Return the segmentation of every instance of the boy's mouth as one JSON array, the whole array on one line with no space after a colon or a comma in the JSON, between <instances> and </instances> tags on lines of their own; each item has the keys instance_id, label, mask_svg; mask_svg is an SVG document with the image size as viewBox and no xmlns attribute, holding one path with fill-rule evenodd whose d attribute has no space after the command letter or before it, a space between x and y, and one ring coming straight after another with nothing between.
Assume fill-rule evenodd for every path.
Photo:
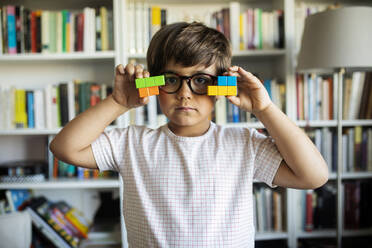
<instances>
[{"instance_id":1,"label":"boy's mouth","mask_svg":"<svg viewBox=\"0 0 372 248\"><path fill-rule=\"evenodd\" d=\"M187 111L185 112L189 111L193 111L197 109L187 106L179 106L181 107L176 107L176 110L179 111Z\"/></svg>"}]
</instances>

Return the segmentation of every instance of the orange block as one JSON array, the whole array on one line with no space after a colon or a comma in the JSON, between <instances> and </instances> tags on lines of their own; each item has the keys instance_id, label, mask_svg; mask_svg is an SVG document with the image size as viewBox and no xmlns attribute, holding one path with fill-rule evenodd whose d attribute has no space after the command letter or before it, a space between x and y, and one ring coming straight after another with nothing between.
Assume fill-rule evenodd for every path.
<instances>
[{"instance_id":1,"label":"orange block","mask_svg":"<svg viewBox=\"0 0 372 248\"><path fill-rule=\"evenodd\" d=\"M139 96L142 98L149 96L149 91L147 87L145 88L138 88L139 92Z\"/></svg>"},{"instance_id":2,"label":"orange block","mask_svg":"<svg viewBox=\"0 0 372 248\"><path fill-rule=\"evenodd\" d=\"M159 87L157 86L152 86L154 87L149 87L147 88L149 93L149 96L155 95L159 95Z\"/></svg>"}]
</instances>

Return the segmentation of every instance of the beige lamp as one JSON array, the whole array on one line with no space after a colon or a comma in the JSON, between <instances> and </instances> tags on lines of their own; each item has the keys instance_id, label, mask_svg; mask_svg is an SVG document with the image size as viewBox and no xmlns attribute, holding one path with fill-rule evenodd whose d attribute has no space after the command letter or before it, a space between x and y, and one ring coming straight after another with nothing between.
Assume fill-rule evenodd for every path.
<instances>
[{"instance_id":1,"label":"beige lamp","mask_svg":"<svg viewBox=\"0 0 372 248\"><path fill-rule=\"evenodd\" d=\"M372 70L372 7L344 7L318 13L310 16L306 20L302 40L301 49L298 58L298 71L307 72L338 72L338 80L337 84L338 90L338 112L337 116L338 130L338 151L343 151L341 139L342 135L342 97L342 82L345 71ZM337 247L342 247L342 236L343 216L341 183L342 163L342 153L338 152L338 156L337 185L338 189L337 200Z\"/></svg>"}]
</instances>

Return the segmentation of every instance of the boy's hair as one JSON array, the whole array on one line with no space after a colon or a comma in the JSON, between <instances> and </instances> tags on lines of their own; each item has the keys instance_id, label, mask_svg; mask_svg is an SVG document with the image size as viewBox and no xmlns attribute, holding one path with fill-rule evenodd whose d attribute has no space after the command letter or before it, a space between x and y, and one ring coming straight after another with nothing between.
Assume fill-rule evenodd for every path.
<instances>
[{"instance_id":1,"label":"boy's hair","mask_svg":"<svg viewBox=\"0 0 372 248\"><path fill-rule=\"evenodd\" d=\"M188 23L184 22L179 22L163 26L154 36L151 41L147 53L147 61L148 69L151 75L159 75L169 62L173 62L188 67L198 65L204 65L208 67L213 64L216 64L216 69L217 75L219 75L226 71L231 64L231 47L229 42L222 33L199 22Z\"/></svg>"}]
</instances>

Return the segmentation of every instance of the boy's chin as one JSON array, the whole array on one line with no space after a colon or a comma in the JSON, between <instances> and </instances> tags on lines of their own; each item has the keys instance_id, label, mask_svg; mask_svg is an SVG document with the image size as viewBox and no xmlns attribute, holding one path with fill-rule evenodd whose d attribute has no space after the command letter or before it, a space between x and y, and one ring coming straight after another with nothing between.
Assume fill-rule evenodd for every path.
<instances>
[{"instance_id":1,"label":"boy's chin","mask_svg":"<svg viewBox=\"0 0 372 248\"><path fill-rule=\"evenodd\" d=\"M207 121L207 119L204 120L187 117L181 117L183 118L178 118L170 119L170 123L179 127L190 127L198 125L205 121Z\"/></svg>"}]
</instances>

